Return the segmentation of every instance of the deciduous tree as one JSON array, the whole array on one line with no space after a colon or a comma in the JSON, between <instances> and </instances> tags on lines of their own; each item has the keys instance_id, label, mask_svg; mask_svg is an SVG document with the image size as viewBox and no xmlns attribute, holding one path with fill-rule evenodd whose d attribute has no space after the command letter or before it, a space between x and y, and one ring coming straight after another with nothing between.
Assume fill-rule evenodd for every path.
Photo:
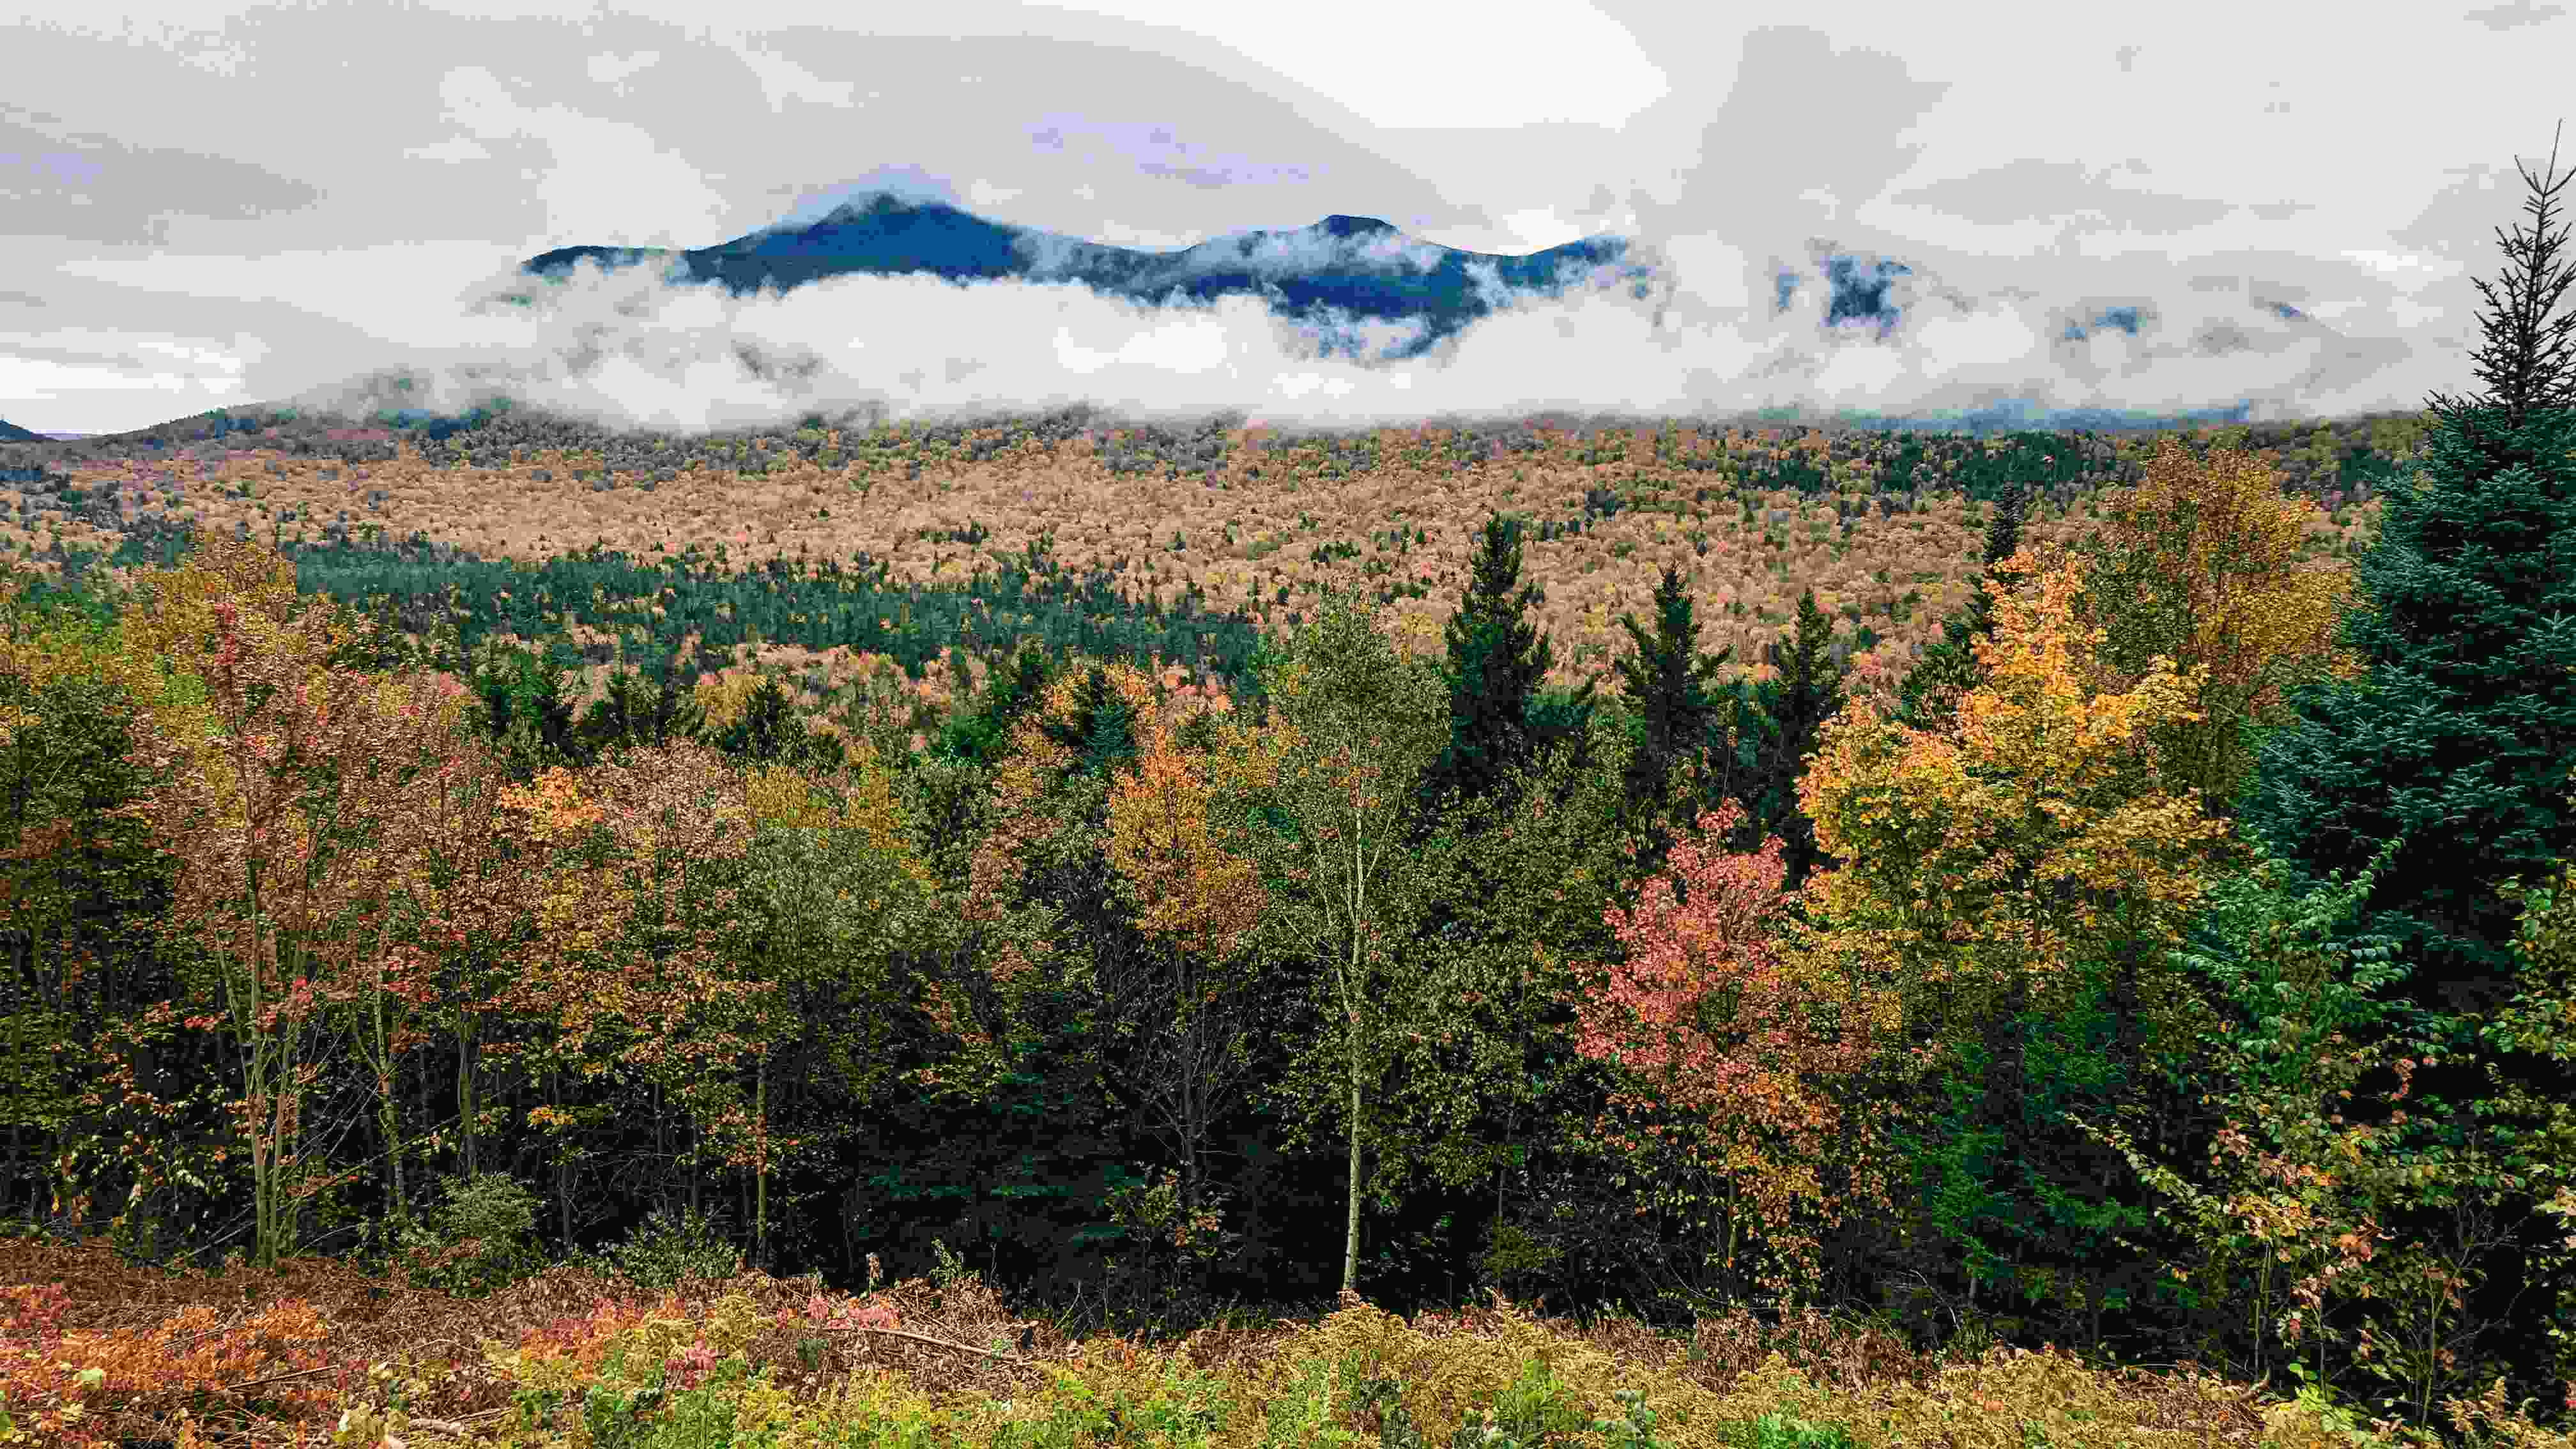
<instances>
[{"instance_id":1,"label":"deciduous tree","mask_svg":"<svg viewBox=\"0 0 2576 1449\"><path fill-rule=\"evenodd\" d=\"M1379 1131L1368 1110L1372 1085L1385 1069L1388 1037L1402 1022L1402 967L1390 949L1402 939L1416 881L1406 844L1423 772L1439 754L1449 719L1437 674L1401 654L1366 607L1335 595L1295 636L1277 678L1268 682L1270 721L1236 742L1225 763L1227 787L1258 793L1261 815L1231 843L1261 863L1271 905L1262 924L1280 946L1316 962L1325 1033L1305 1052L1300 1077L1285 1087L1303 1115L1294 1135L1304 1139L1318 1123L1339 1116L1346 1137L1348 1182L1343 1287L1353 1289L1357 1278L1364 1147Z\"/></svg>"},{"instance_id":2,"label":"deciduous tree","mask_svg":"<svg viewBox=\"0 0 2576 1449\"><path fill-rule=\"evenodd\" d=\"M296 599L291 565L258 545L205 541L190 566L162 575L148 610L127 622L127 648L166 671L144 705L154 755L172 773L138 806L180 859L172 909L193 924L221 965L221 1003L201 1020L224 1020L242 1044L243 1095L237 1106L253 1159L257 1256L272 1265L291 1237L298 1200L300 1105L316 1066L306 1056L307 1034L322 997L346 972L372 973L383 966L400 854L388 841L453 758L449 745L467 696L445 676L385 680L327 665L356 632L329 602Z\"/></svg>"},{"instance_id":3,"label":"deciduous tree","mask_svg":"<svg viewBox=\"0 0 2576 1449\"><path fill-rule=\"evenodd\" d=\"M1755 1275L1760 1286L1790 1295L1812 1290L1819 1270L1817 1235L1863 1204L1887 1205L1887 1181L1866 1113L1845 1110L1846 1078L1862 1074L1879 1048L1878 1033L1899 1024L1894 1002L1871 1000L1871 990L1782 954L1776 943L1789 926L1780 841L1775 836L1754 856L1725 854L1722 844L1742 811L1733 804L1700 817L1697 835L1674 844L1667 871L1648 881L1633 907L1606 912L1625 956L1599 970L1603 984L1580 1001L1580 1051L1620 1067L1638 1087L1614 1099L1618 1106L1673 1108L1690 1122L1684 1153L1724 1183L1718 1261L1730 1275L1757 1237L1780 1261Z\"/></svg>"},{"instance_id":4,"label":"deciduous tree","mask_svg":"<svg viewBox=\"0 0 2576 1449\"><path fill-rule=\"evenodd\" d=\"M1902 1005L1919 1067L1955 1074L1969 1046L1985 1061L1973 1128L1994 1127L2012 1144L2029 1140L2032 1085L2024 1076L2033 1023L2059 1019L2108 990L2117 1016L2170 1017L2173 976L2159 969L2211 870L2234 861L2227 830L2163 780L2151 731L2183 711L2192 685L2159 660L2133 691L2102 695L2088 686L2102 632L2074 630L2069 621L2080 570L2051 570L2021 594L1998 602L1996 636L1977 645L1987 682L1962 698L1956 728L1939 734L1891 724L1866 707L1828 724L1816 763L1799 787L1822 849L1842 862L1810 883L1802 901L1824 959L1854 984L1890 991ZM1924 1139L1946 1152L1955 1130Z\"/></svg>"}]
</instances>

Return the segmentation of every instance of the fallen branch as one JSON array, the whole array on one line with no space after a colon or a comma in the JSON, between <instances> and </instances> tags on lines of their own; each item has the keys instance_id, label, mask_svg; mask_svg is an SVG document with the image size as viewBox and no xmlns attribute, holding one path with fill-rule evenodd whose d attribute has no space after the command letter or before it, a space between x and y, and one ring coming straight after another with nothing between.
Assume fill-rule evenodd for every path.
<instances>
[{"instance_id":1,"label":"fallen branch","mask_svg":"<svg viewBox=\"0 0 2576 1449\"><path fill-rule=\"evenodd\" d=\"M281 1373L232 1384L214 1392L229 1393L244 1389L292 1379L339 1371L343 1365L327 1365L319 1367Z\"/></svg>"},{"instance_id":2,"label":"fallen branch","mask_svg":"<svg viewBox=\"0 0 2576 1449\"><path fill-rule=\"evenodd\" d=\"M899 1337L926 1344L984 1356L1011 1363L1026 1363L1030 1361L1019 1356L952 1342L898 1329L860 1325L828 1325L823 1330L831 1332L870 1333ZM1021 1343L1025 1349L1033 1335L1027 1327L1021 1327Z\"/></svg>"},{"instance_id":3,"label":"fallen branch","mask_svg":"<svg viewBox=\"0 0 2576 1449\"><path fill-rule=\"evenodd\" d=\"M404 1433L429 1432L457 1438L471 1438L473 1431L471 1422L491 1418L507 1412L506 1408L494 1408L468 1416L468 1421L451 1421L406 1414L404 1422Z\"/></svg>"}]
</instances>

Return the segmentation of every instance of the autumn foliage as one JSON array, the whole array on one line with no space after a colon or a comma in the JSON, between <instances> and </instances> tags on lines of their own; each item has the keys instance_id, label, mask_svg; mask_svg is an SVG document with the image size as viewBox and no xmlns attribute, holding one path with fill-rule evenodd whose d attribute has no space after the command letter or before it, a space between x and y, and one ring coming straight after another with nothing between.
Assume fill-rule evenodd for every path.
<instances>
[{"instance_id":1,"label":"autumn foliage","mask_svg":"<svg viewBox=\"0 0 2576 1449\"><path fill-rule=\"evenodd\" d=\"M1619 1108L1676 1113L1686 1126L1655 1123L1610 1138L1633 1151L1643 1136L1661 1138L1728 1185L1720 1259L1731 1272L1740 1247L1760 1239L1784 1260L1758 1280L1776 1289L1814 1280L1814 1221L1827 1225L1886 1194L1866 1120L1841 1105L1878 1048L1886 1008L1830 978L1819 978L1781 949L1793 896L1782 892L1781 842L1773 837L1754 855L1728 855L1719 848L1742 812L1730 801L1725 809L1700 815L1697 836L1674 843L1666 873L1646 882L1635 908L1607 913L1626 957L1607 968L1603 991L1581 998L1579 1050L1631 1072L1642 1088L1613 1097Z\"/></svg>"}]
</instances>

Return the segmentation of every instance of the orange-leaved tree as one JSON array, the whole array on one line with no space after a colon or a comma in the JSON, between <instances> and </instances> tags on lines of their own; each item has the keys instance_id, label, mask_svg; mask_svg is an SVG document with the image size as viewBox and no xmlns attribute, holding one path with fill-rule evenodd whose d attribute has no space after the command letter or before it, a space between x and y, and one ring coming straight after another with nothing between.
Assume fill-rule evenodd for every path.
<instances>
[{"instance_id":1,"label":"orange-leaved tree","mask_svg":"<svg viewBox=\"0 0 2576 1449\"><path fill-rule=\"evenodd\" d=\"M736 906L753 826L742 773L719 753L695 742L637 748L571 776L549 770L513 799L550 817L549 831L604 827L613 848L559 872L542 910L548 958L539 965L543 989L556 1000L556 1062L591 1080L610 1077L652 1092L657 1152L696 1165L730 1156L754 1135L736 1069L762 1051L766 998L777 989L735 951ZM684 1151L668 1143L667 1102L676 1102L687 1114L691 1140ZM704 1178L690 1176L693 1203Z\"/></svg>"},{"instance_id":2,"label":"orange-leaved tree","mask_svg":"<svg viewBox=\"0 0 2576 1449\"><path fill-rule=\"evenodd\" d=\"M1111 788L1107 821L1108 857L1140 929L1154 944L1162 968L1146 993L1155 1005L1141 1088L1182 1161L1177 1203L1183 1229L1196 1230L1203 1194L1200 1149L1252 1069L1246 1041L1254 1026L1248 1000L1259 976L1242 959L1266 901L1258 869L1250 859L1226 848L1210 816L1216 793L1205 758L1182 743L1183 724L1213 705L1192 692L1138 721L1140 756Z\"/></svg>"},{"instance_id":3,"label":"orange-leaved tree","mask_svg":"<svg viewBox=\"0 0 2576 1449\"><path fill-rule=\"evenodd\" d=\"M255 1253L267 1265L290 1245L299 1204L318 1187L299 1150L302 1094L319 1069L305 1054L316 1013L340 991L384 989L394 902L405 869L405 831L444 772L453 769L465 691L443 674L386 679L333 663L365 633L327 600L298 600L292 564L257 546L210 538L187 565L154 578L151 601L121 622L153 763L170 772L134 810L154 825L179 861L170 913L207 948L219 974L216 1008L193 1013L196 1025L228 1024L241 1046L242 1096L232 1105L248 1141L253 1173Z\"/></svg>"},{"instance_id":4,"label":"orange-leaved tree","mask_svg":"<svg viewBox=\"0 0 2576 1449\"><path fill-rule=\"evenodd\" d=\"M1723 1182L1721 1246L1710 1258L1733 1276L1743 1250L1758 1235L1777 1260L1754 1276L1758 1286L1793 1298L1813 1288L1820 1265L1812 1220L1829 1229L1855 1205L1887 1202L1887 1183L1868 1118L1842 1106L1844 1080L1869 1068L1881 1033L1897 1025L1894 1004L1778 949L1794 893L1783 893L1782 841L1770 837L1756 855L1727 854L1722 846L1743 812L1732 800L1698 818L1698 834L1674 842L1665 872L1647 881L1634 907L1604 913L1626 956L1600 971L1599 987L1578 998L1578 1051L1616 1066L1636 1084L1613 1095L1613 1106L1686 1118L1686 1127L1653 1122L1631 1131L1605 1126L1607 1141L1640 1153L1651 1136Z\"/></svg>"}]
</instances>

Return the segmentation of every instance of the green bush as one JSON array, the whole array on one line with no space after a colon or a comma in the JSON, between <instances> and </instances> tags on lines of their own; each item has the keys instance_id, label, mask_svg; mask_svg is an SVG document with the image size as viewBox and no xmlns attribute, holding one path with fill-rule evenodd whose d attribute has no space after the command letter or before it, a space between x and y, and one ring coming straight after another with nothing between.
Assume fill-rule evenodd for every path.
<instances>
[{"instance_id":1,"label":"green bush","mask_svg":"<svg viewBox=\"0 0 2576 1449\"><path fill-rule=\"evenodd\" d=\"M734 1274L742 1259L718 1220L692 1210L676 1216L659 1207L622 1242L595 1256L592 1264L602 1272L626 1280L647 1291L659 1292L685 1279L722 1279Z\"/></svg>"},{"instance_id":2,"label":"green bush","mask_svg":"<svg viewBox=\"0 0 2576 1449\"><path fill-rule=\"evenodd\" d=\"M411 1281L464 1297L480 1297L525 1277L542 1267L545 1259L533 1236L538 1200L530 1189L502 1173L479 1173L470 1178L450 1178L442 1184L444 1201L422 1220L400 1225L395 1231L399 1263Z\"/></svg>"}]
</instances>

